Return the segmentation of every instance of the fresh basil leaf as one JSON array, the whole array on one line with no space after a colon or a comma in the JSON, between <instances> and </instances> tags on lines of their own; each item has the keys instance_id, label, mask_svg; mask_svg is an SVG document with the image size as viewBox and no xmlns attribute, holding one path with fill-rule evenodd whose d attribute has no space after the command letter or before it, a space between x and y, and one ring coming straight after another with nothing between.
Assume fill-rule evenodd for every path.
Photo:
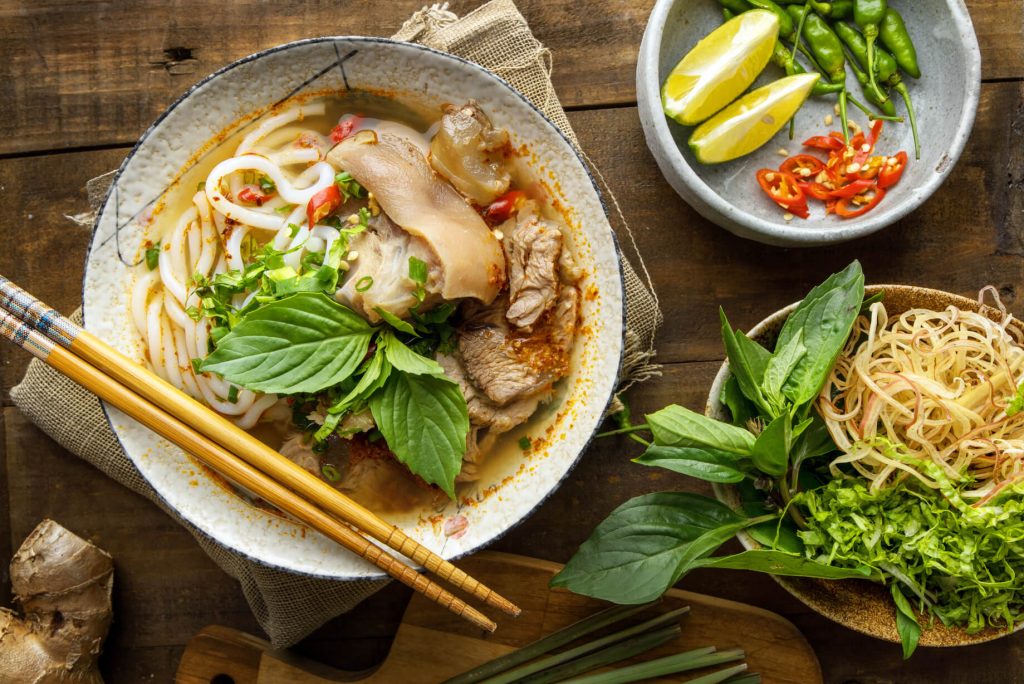
<instances>
[{"instance_id":1,"label":"fresh basil leaf","mask_svg":"<svg viewBox=\"0 0 1024 684\"><path fill-rule=\"evenodd\" d=\"M720 401L729 409L732 425L739 427L745 427L750 421L759 418L758 410L751 401L743 394L735 375L731 375L725 383L721 392Z\"/></svg>"},{"instance_id":2,"label":"fresh basil leaf","mask_svg":"<svg viewBox=\"0 0 1024 684\"><path fill-rule=\"evenodd\" d=\"M751 455L755 467L769 475L777 476L785 474L788 468L791 439L791 418L787 415L781 415L766 426L754 443Z\"/></svg>"},{"instance_id":3,"label":"fresh basil leaf","mask_svg":"<svg viewBox=\"0 0 1024 684\"><path fill-rule=\"evenodd\" d=\"M416 353L390 332L384 332L379 339L388 360L393 367L403 372L420 375L435 375L447 380L442 367L432 359Z\"/></svg>"},{"instance_id":4,"label":"fresh basil leaf","mask_svg":"<svg viewBox=\"0 0 1024 684\"><path fill-rule=\"evenodd\" d=\"M688 560L688 546L700 542L695 551L712 552L714 539L704 536L710 532L743 524L745 519L717 500L695 494L679 492L660 492L633 498L615 509L594 531L565 566L551 581L551 586L566 588L576 593L623 604L640 604L656 599L675 583L692 560Z\"/></svg>"},{"instance_id":5,"label":"fresh basil leaf","mask_svg":"<svg viewBox=\"0 0 1024 684\"><path fill-rule=\"evenodd\" d=\"M783 387L783 394L799 407L811 400L817 395L849 336L864 298L864 277L859 262L854 261L844 270L831 276L824 282L810 291L785 322L776 343L776 349L783 349L802 332L806 352L789 375Z\"/></svg>"},{"instance_id":6,"label":"fresh basil leaf","mask_svg":"<svg viewBox=\"0 0 1024 684\"><path fill-rule=\"evenodd\" d=\"M389 375L392 368L385 355L377 352L365 365L365 369L356 385L343 397L330 406L327 410L328 414L341 414L359 404L365 403L371 395L383 386Z\"/></svg>"},{"instance_id":7,"label":"fresh basil leaf","mask_svg":"<svg viewBox=\"0 0 1024 684\"><path fill-rule=\"evenodd\" d=\"M795 439L791 452L791 461L796 463L828 454L838 449L824 421L815 411L812 416L810 425Z\"/></svg>"},{"instance_id":8,"label":"fresh basil leaf","mask_svg":"<svg viewBox=\"0 0 1024 684\"><path fill-rule=\"evenodd\" d=\"M782 387L797 364L807 353L802 341L803 335L802 329L784 346L777 349L767 362L762 385L763 392L770 402L774 403L778 415L784 412L785 408L781 393Z\"/></svg>"},{"instance_id":9,"label":"fresh basil leaf","mask_svg":"<svg viewBox=\"0 0 1024 684\"><path fill-rule=\"evenodd\" d=\"M392 452L411 472L430 484L436 484L453 500L455 478L461 468L463 456L466 452L469 423L466 400L458 386L445 378L432 375L419 375L392 370L382 388L370 397L369 406L375 422Z\"/></svg>"},{"instance_id":10,"label":"fresh basil leaf","mask_svg":"<svg viewBox=\"0 0 1024 684\"><path fill-rule=\"evenodd\" d=\"M754 436L746 430L707 417L677 405L671 405L652 414L647 414L646 419L651 429L656 444L663 446L706 447L742 455L750 455L754 445Z\"/></svg>"},{"instance_id":11,"label":"fresh basil leaf","mask_svg":"<svg viewBox=\"0 0 1024 684\"><path fill-rule=\"evenodd\" d=\"M721 331L731 373L736 377L743 394L763 411L768 414L769 408L760 388L770 354L766 349L756 342L747 338L745 334L732 328L723 309L720 308Z\"/></svg>"},{"instance_id":12,"label":"fresh basil leaf","mask_svg":"<svg viewBox=\"0 0 1024 684\"><path fill-rule=\"evenodd\" d=\"M340 382L353 374L366 355L373 329L354 312L321 293L302 293L269 303L244 316L230 332L218 340L216 350L202 362L200 371L218 373L230 382L255 391L281 394L316 393Z\"/></svg>"},{"instance_id":13,"label":"fresh basil leaf","mask_svg":"<svg viewBox=\"0 0 1024 684\"><path fill-rule=\"evenodd\" d=\"M403 320L394 314L378 306L373 309L381 318L392 327L407 334L413 335L417 334L415 330L411 324Z\"/></svg>"},{"instance_id":14,"label":"fresh basil leaf","mask_svg":"<svg viewBox=\"0 0 1024 684\"><path fill-rule=\"evenodd\" d=\"M909 659L916 649L922 632L915 613L909 602L895 582L891 586L891 592L896 608L896 622L897 630L901 639L903 655L904 660Z\"/></svg>"},{"instance_id":15,"label":"fresh basil leaf","mask_svg":"<svg viewBox=\"0 0 1024 684\"><path fill-rule=\"evenodd\" d=\"M769 549L755 549L728 556L720 556L696 561L692 567L706 567L724 569L748 570L776 575L825 579L870 579L873 575L873 571L864 565L854 568L844 568L822 564L797 555Z\"/></svg>"},{"instance_id":16,"label":"fresh basil leaf","mask_svg":"<svg viewBox=\"0 0 1024 684\"><path fill-rule=\"evenodd\" d=\"M804 545L797 535L796 527L788 516L780 519L766 521L749 527L746 530L749 535L762 545L778 550L803 555ZM749 517L758 517L778 512L778 508L771 504L767 493L756 488L754 480L746 479L736 484L740 499L740 509Z\"/></svg>"},{"instance_id":17,"label":"fresh basil leaf","mask_svg":"<svg viewBox=\"0 0 1024 684\"><path fill-rule=\"evenodd\" d=\"M653 445L646 450L644 454L632 461L644 465L660 467L675 472L711 482L726 483L735 483L745 479L745 474L736 454L708 448L663 446Z\"/></svg>"}]
</instances>

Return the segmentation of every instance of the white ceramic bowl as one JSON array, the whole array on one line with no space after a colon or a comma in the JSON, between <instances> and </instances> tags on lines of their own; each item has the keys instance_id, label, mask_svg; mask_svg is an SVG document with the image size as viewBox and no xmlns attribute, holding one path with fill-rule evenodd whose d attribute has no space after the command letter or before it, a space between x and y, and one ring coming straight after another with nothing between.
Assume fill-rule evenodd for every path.
<instances>
[{"instance_id":1,"label":"white ceramic bowl","mask_svg":"<svg viewBox=\"0 0 1024 684\"><path fill-rule=\"evenodd\" d=\"M497 126L508 128L515 148L526 145L528 163L568 210L571 235L583 271L582 335L574 351L570 375L562 382L560 396L521 430L535 442L529 454L495 459L484 465L482 480L460 490L459 500L440 510L419 510L388 518L418 540L450 559L464 555L490 542L521 521L556 489L584 450L599 423L615 385L623 344L623 291L616 244L598 192L582 161L558 129L507 83L475 64L420 46L375 38L339 37L307 40L272 48L229 65L198 83L156 120L124 161L96 222L83 285L85 327L138 361L143 359L142 343L131 321L129 302L132 270L155 203L195 159L218 144L217 136L284 99L322 91L373 90L420 109L475 98ZM344 579L380 577L380 571L294 521L251 506L203 470L188 456L108 405L108 418L126 453L165 502L196 527L225 546L268 565L315 576ZM458 514L465 515L469 525L461 537L444 535L445 521Z\"/></svg>"},{"instance_id":2,"label":"white ceramic bowl","mask_svg":"<svg viewBox=\"0 0 1024 684\"><path fill-rule=\"evenodd\" d=\"M838 127L838 116L832 126L824 124L825 116L833 114L836 96L810 98L797 115L795 140L789 139L786 127L761 149L731 162L710 166L697 163L686 142L693 130L667 118L662 111L660 87L674 66L700 39L722 23L721 6L711 0L658 0L650 16L641 46L636 76L638 108L648 145L661 170L676 192L704 217L739 236L780 246L810 246L843 242L875 232L901 219L922 204L943 183L963 149L974 122L980 88L980 53L971 20L963 0L897 1L892 5L902 13L915 44L923 73L921 79L904 78L915 106L922 145L921 160L915 160L910 123L886 123L877 150L890 154L906 149L911 159L900 183L889 191L877 208L854 220L824 215L823 204L811 199L811 219L784 221L783 212L760 190L754 175L759 168L777 168L782 159L780 147L792 155L802 152L800 141ZM783 71L770 64L755 83L754 88L781 77ZM848 67L847 82L851 93L863 102L859 85ZM865 115L851 105L847 115L862 126L868 122ZM901 99L893 92L898 115L904 113Z\"/></svg>"}]
</instances>

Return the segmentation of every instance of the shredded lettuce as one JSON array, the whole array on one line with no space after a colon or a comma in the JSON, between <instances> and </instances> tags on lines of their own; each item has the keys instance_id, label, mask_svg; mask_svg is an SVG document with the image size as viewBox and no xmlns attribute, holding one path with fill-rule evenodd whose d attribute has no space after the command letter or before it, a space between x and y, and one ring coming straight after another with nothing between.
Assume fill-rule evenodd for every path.
<instances>
[{"instance_id":1,"label":"shredded lettuce","mask_svg":"<svg viewBox=\"0 0 1024 684\"><path fill-rule=\"evenodd\" d=\"M913 480L872 493L860 479L838 478L817 489L800 493L793 501L803 510L810 529L799 532L807 557L821 563L843 567L871 566L900 583L906 596L920 611L933 613L945 623L963 625L970 634L989 626L1011 629L1024 612L1024 497L1020 488L1009 489L995 501L976 508L969 505L946 479L940 492L917 487Z\"/></svg>"}]
</instances>

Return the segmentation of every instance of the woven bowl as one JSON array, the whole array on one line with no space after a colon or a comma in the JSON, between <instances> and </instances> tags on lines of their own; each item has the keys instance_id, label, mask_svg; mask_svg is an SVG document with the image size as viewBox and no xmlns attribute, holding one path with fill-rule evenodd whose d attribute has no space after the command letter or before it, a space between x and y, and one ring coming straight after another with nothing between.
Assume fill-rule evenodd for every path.
<instances>
[{"instance_id":1,"label":"woven bowl","mask_svg":"<svg viewBox=\"0 0 1024 684\"><path fill-rule=\"evenodd\" d=\"M895 613L889 591L880 585L866 580L820 580L772 576L783 588L818 613L849 628L867 635L895 643L900 641L895 625ZM913 308L926 308L940 311L952 305L960 309L983 313L994 320L1001 320L1002 313L965 297L932 289L900 285L878 285L865 288L868 296L884 290L886 309L892 317ZM940 647L972 645L1009 635L1011 631L989 628L970 635L961 627L945 627L939 620L924 623L919 645ZM766 318L751 329L748 335L771 350L783 324L797 304L792 304ZM728 421L728 412L718 399L725 383L731 375L727 361L722 365L712 385L705 409L707 417ZM737 510L741 509L738 491L732 486L715 484L714 491L717 499ZM736 536L746 549L762 548L760 544L743 531ZM1024 623L1019 623L1013 631L1024 628Z\"/></svg>"},{"instance_id":2,"label":"woven bowl","mask_svg":"<svg viewBox=\"0 0 1024 684\"><path fill-rule=\"evenodd\" d=\"M475 98L497 126L508 128L514 149L526 149L525 161L565 210L571 242L584 275L581 334L571 359L569 376L559 385L556 398L507 439L515 451L484 461L479 481L460 487L458 500L386 517L412 537L449 559L462 556L496 539L525 518L557 489L579 458L599 424L615 384L623 346L623 293L617 248L597 190L583 162L563 134L517 91L492 73L465 60L413 44L363 37L316 38L275 47L235 62L198 83L156 120L122 164L95 224L83 286L85 327L135 360L144 359L141 340L130 318L131 263L136 262L154 208L167 190L179 184L189 191L196 184L187 171L223 142L225 134L255 120L285 100L358 90L382 94L417 112L437 112L442 104ZM168 506L208 536L237 553L278 569L331 579L367 579L384 577L378 569L295 521L247 502L181 451L109 406L107 416L127 455ZM523 435L532 439L529 451L514 447Z\"/></svg>"},{"instance_id":3,"label":"woven bowl","mask_svg":"<svg viewBox=\"0 0 1024 684\"><path fill-rule=\"evenodd\" d=\"M837 243L861 237L891 225L917 208L942 184L960 155L974 122L980 90L981 56L971 20L963 0L896 0L892 5L902 13L913 38L924 73L920 79L905 78L915 106L922 143L921 160L915 160L910 124L886 123L878 147L880 152L908 151L911 159L900 183L892 188L877 208L854 220L825 215L822 203L811 200L811 219L784 221L783 213L760 189L754 175L759 168L777 168L783 158L778 152L783 147L790 156L801 152L800 141L838 127L838 122L827 127L824 117L832 114L836 96L810 98L796 115L796 139L790 140L785 127L762 148L744 157L717 166L697 163L686 143L692 130L667 118L662 111L660 87L674 66L700 39L722 23L721 6L710 0L658 0L648 22L639 54L636 80L638 109L648 145L667 181L700 215L739 236L774 245L807 246ZM753 87L761 86L784 75L781 70L769 64ZM864 101L853 73L848 69L847 82L854 96ZM867 122L863 113L851 106L847 116L865 126ZM897 113L903 113L902 101L895 93Z\"/></svg>"}]
</instances>

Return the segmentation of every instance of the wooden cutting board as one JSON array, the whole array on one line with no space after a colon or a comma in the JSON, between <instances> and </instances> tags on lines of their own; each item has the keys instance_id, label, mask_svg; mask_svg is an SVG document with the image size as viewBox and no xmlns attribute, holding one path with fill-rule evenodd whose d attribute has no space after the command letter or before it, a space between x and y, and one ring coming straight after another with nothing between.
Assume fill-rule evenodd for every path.
<instances>
[{"instance_id":1,"label":"wooden cutting board","mask_svg":"<svg viewBox=\"0 0 1024 684\"><path fill-rule=\"evenodd\" d=\"M550 562L503 553L483 552L458 563L463 569L524 609L520 618L495 617L499 626L495 634L486 634L416 594L410 602L388 656L380 668L369 675L339 671L271 648L265 640L220 626L207 627L190 641L179 665L177 680L180 684L249 684L357 682L368 684L413 684L438 682L532 641L602 609L606 604L560 590L548 589L548 581L562 566ZM692 609L682 620L682 636L640 657L644 660L705 646L743 649L751 671L759 672L766 684L819 684L823 679L816 656L800 632L783 617L753 606L679 590L670 590L653 614L686 605ZM663 682L684 681L692 675L656 680Z\"/></svg>"}]
</instances>

